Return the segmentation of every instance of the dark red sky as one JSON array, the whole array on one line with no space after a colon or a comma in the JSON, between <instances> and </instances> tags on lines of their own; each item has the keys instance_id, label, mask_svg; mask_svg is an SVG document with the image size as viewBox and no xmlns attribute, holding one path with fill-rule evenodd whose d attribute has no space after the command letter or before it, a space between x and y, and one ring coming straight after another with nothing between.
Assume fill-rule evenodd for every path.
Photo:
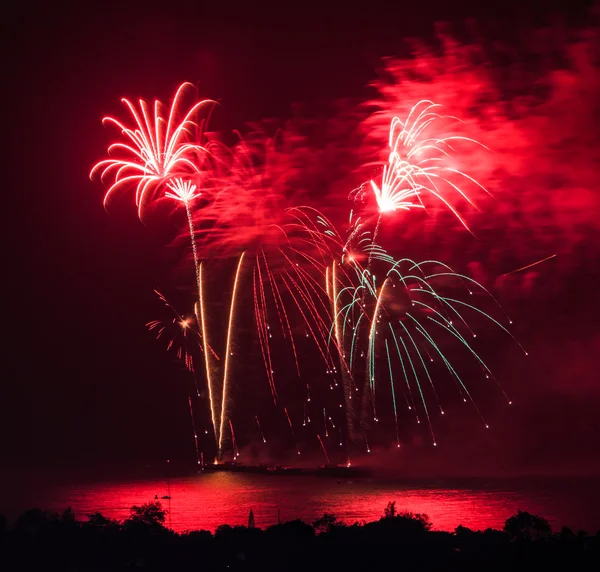
<instances>
[{"instance_id":1,"label":"dark red sky","mask_svg":"<svg viewBox=\"0 0 600 572\"><path fill-rule=\"evenodd\" d=\"M551 19L551 13L561 2L520 2L428 3L383 11L366 4L360 12L303 4L280 11L209 7L151 8L148 3L122 8L103 4L71 10L59 5L22 13L8 23L13 35L6 82L10 102L4 110L9 125L5 188L6 205L4 329L3 392L0 408L0 456L11 463L65 465L192 456L185 389L177 369L145 330L144 323L155 316L157 306L151 289L162 284L169 265L158 232L143 226L125 202L108 215L102 207L102 189L88 180L89 167L103 155L109 136L99 122L105 114L118 112L120 96L167 98L182 80L200 81L205 95L221 100L225 112L220 120L224 129L243 126L245 121L290 116L292 103L373 95L364 86L375 77L382 56L405 54L404 36L431 37L435 20L478 18L491 38L502 38L510 43L515 28L523 33ZM545 309L527 312L527 300L510 309L540 323L523 331L537 358L522 367L514 354L503 353L491 358L510 378L508 384L524 405L498 421L498 433L461 447L470 427L448 428L448 447L435 458L416 452L423 466L442 471L455 471L457 451L462 451L461 466L479 457L486 471L508 472L522 468L590 470L599 427L595 414L599 392L593 372L599 337L592 319L595 271L575 269L563 286L545 292ZM579 2L561 19L581 23L584 3ZM587 301L578 300L573 282L587 280ZM549 316L558 307L558 329L551 329ZM589 265L578 253L572 264ZM564 356L547 363L547 353Z\"/></svg>"}]
</instances>

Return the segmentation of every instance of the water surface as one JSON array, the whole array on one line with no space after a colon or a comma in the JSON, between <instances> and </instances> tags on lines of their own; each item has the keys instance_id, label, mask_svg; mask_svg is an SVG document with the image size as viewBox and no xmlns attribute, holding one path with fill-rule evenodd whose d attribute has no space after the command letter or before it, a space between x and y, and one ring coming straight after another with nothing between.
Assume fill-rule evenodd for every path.
<instances>
[{"instance_id":1,"label":"water surface","mask_svg":"<svg viewBox=\"0 0 600 572\"><path fill-rule=\"evenodd\" d=\"M122 519L128 517L130 506L151 501L170 492L171 500L160 500L169 511L168 524L177 531L200 529L213 530L221 524L246 524L252 508L257 526L265 527L279 521L300 518L310 523L327 511L348 523L379 519L388 501L396 501L397 510L427 513L437 530L452 530L460 524L473 529L501 528L505 520L519 509L536 513L548 519L556 531L563 525L592 532L600 529L600 488L596 479L576 478L410 480L346 479L300 475L272 475L229 473L209 473L167 478L150 477L100 480L84 479L76 484L63 484L33 475L5 488L0 498L0 511L12 519L27 508L36 507L61 511L70 505L80 519L97 510L109 518Z\"/></svg>"}]
</instances>

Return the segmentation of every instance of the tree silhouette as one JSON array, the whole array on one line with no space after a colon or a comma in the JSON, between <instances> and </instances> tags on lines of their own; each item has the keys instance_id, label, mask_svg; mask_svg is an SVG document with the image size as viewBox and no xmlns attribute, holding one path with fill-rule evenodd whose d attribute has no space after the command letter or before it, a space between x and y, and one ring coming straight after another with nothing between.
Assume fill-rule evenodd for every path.
<instances>
[{"instance_id":1,"label":"tree silhouette","mask_svg":"<svg viewBox=\"0 0 600 572\"><path fill-rule=\"evenodd\" d=\"M340 523L337 518L334 514L324 513L323 516L313 522L313 527L319 532L325 532L329 531L333 527Z\"/></svg>"},{"instance_id":2,"label":"tree silhouette","mask_svg":"<svg viewBox=\"0 0 600 572\"><path fill-rule=\"evenodd\" d=\"M18 517L15 523L14 527L18 530L26 531L31 533L35 533L52 525L60 521L57 513L36 508L27 511Z\"/></svg>"},{"instance_id":3,"label":"tree silhouette","mask_svg":"<svg viewBox=\"0 0 600 572\"><path fill-rule=\"evenodd\" d=\"M504 526L504 531L509 534L512 539L517 540L536 540L548 537L551 533L551 528L549 522L545 519L539 516L519 510L516 514L507 519Z\"/></svg>"},{"instance_id":4,"label":"tree silhouette","mask_svg":"<svg viewBox=\"0 0 600 572\"><path fill-rule=\"evenodd\" d=\"M124 523L125 528L130 529L146 529L154 531L166 530L164 525L166 517L166 510L163 509L160 502L151 502L138 506L133 506L130 510L130 516Z\"/></svg>"},{"instance_id":5,"label":"tree silhouette","mask_svg":"<svg viewBox=\"0 0 600 572\"><path fill-rule=\"evenodd\" d=\"M111 519L106 517L99 512L88 515L88 521L83 525L92 529L103 530L110 528L118 528L119 524L117 521Z\"/></svg>"},{"instance_id":6,"label":"tree silhouette","mask_svg":"<svg viewBox=\"0 0 600 572\"><path fill-rule=\"evenodd\" d=\"M385 508L384 511L385 518L393 518L397 516L396 506L395 508L396 502L394 501L390 501Z\"/></svg>"}]
</instances>

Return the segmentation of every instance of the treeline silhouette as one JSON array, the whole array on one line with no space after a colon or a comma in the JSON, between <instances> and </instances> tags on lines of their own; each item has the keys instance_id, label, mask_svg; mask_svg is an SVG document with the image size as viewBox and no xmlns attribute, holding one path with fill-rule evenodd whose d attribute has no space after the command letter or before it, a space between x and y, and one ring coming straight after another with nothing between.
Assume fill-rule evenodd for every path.
<instances>
[{"instance_id":1,"label":"treeline silhouette","mask_svg":"<svg viewBox=\"0 0 600 572\"><path fill-rule=\"evenodd\" d=\"M23 570L114 571L135 569L152 570L247 570L276 571L293 570L314 571L325 570L366 571L386 569L403 570L459 570L463 571L500 570L600 570L600 531L594 536L564 528L556 535L545 518L521 511L507 520L502 531L491 529L477 532L459 525L454 532L435 531L426 515L396 511L395 502L390 502L379 521L346 525L331 514L325 514L311 525L299 520L283 522L263 530L255 527L251 510L247 526L222 525L213 533L204 530L176 533L165 526L166 512L158 501L131 508L131 516L122 522L109 519L99 513L89 515L87 521L79 522L70 508L62 514L36 509L28 510L9 526L5 518L0 517L0 570Z\"/></svg>"}]
</instances>

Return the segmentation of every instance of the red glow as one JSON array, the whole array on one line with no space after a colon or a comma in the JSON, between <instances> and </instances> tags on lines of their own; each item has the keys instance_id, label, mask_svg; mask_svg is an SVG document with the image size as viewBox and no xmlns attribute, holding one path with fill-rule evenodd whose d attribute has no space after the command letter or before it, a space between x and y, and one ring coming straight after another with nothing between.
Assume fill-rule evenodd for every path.
<instances>
[{"instance_id":1,"label":"red glow","mask_svg":"<svg viewBox=\"0 0 600 572\"><path fill-rule=\"evenodd\" d=\"M514 489L515 482L508 480L504 489L501 480L498 485L483 483L447 485L432 483L428 486L356 480L338 482L320 477L281 477L273 475L267 477L220 473L206 473L198 476L170 479L172 527L178 532L202 528L212 530L223 523L245 525L250 508L255 513L257 526L264 527L276 523L278 508L284 520L301 518L310 523L327 511L348 523L375 520L383 516L383 509L389 501L396 500L398 510L427 513L437 530L452 530L460 524L473 529L501 528L505 519L520 509L543 515L555 526L597 527L598 495L590 493L589 498L593 505L580 508L572 482L562 481L545 485L536 482L521 489ZM55 507L72 506L79 519L97 511L111 518L122 519L129 516L129 506L151 501L155 495L161 496L167 493L167 483L163 478L119 483L105 483L41 489L31 492L29 502L42 506ZM591 488L593 483L585 480L581 486ZM51 495L45 500L35 495Z\"/></svg>"},{"instance_id":2,"label":"red glow","mask_svg":"<svg viewBox=\"0 0 600 572\"><path fill-rule=\"evenodd\" d=\"M140 98L138 110L127 98L121 101L129 110L135 126L130 127L116 119L109 117L104 118L103 122L115 125L124 137L124 141L115 143L109 146L108 153L116 157L101 161L94 166L90 174L91 178L100 173L100 179L111 181L104 200L105 207L113 192L130 187L136 187L135 201L140 217L146 201L153 199L152 194L161 185L182 173L197 172L198 168L193 156L197 152L205 152L198 144L186 142L191 128L196 126L192 119L200 108L211 102L207 100L195 103L185 114L180 109L185 91L194 88L190 83L184 83L178 88L167 116L164 116L161 102L155 101L151 112L149 104Z\"/></svg>"}]
</instances>

